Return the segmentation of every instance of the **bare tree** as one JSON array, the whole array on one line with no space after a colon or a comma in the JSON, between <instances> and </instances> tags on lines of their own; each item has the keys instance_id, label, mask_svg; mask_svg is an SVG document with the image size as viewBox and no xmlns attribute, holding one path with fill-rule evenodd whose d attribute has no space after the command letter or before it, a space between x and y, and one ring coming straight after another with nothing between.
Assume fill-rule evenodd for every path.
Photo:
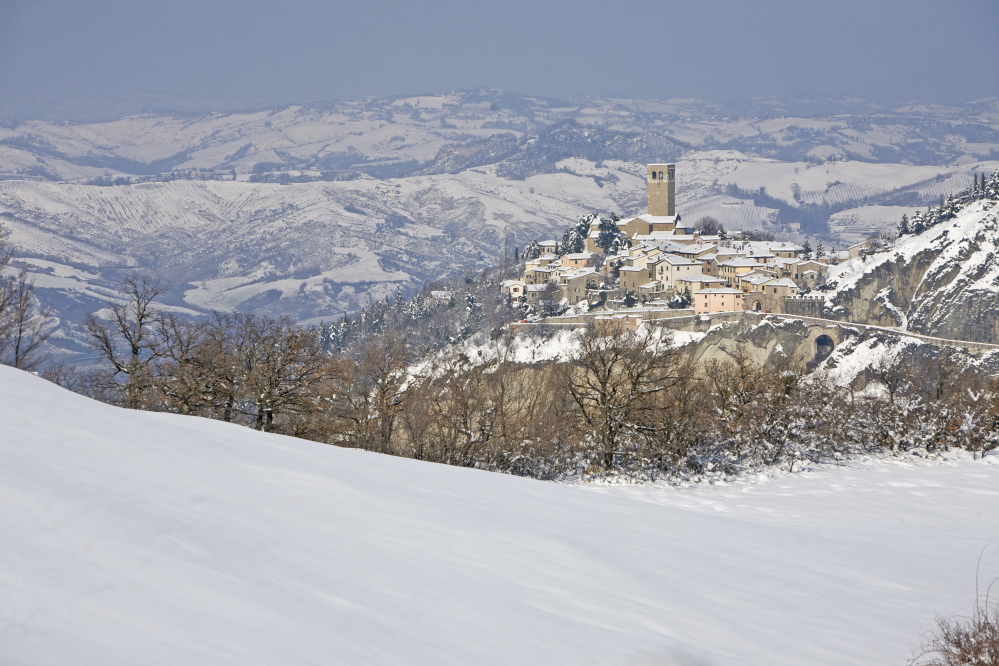
<instances>
[{"instance_id":1,"label":"bare tree","mask_svg":"<svg viewBox=\"0 0 999 666\"><path fill-rule=\"evenodd\" d=\"M572 359L558 367L560 384L568 391L579 415L587 425L600 451L604 469L610 469L623 444L633 435L650 433L669 426L654 419L656 395L666 390L676 379L674 372L678 354L671 344L671 330L644 324L638 331L622 330L598 331L592 327L583 335L578 352Z\"/></svg>"},{"instance_id":2,"label":"bare tree","mask_svg":"<svg viewBox=\"0 0 999 666\"><path fill-rule=\"evenodd\" d=\"M716 218L709 216L703 216L696 221L694 227L703 235L717 235L721 229L721 225Z\"/></svg>"},{"instance_id":3,"label":"bare tree","mask_svg":"<svg viewBox=\"0 0 999 666\"><path fill-rule=\"evenodd\" d=\"M183 414L195 414L210 403L213 364L206 338L207 322L190 322L172 314L166 314L161 319L158 327L162 345L161 361L156 373L156 386L176 410Z\"/></svg>"},{"instance_id":4,"label":"bare tree","mask_svg":"<svg viewBox=\"0 0 999 666\"><path fill-rule=\"evenodd\" d=\"M251 353L254 359L254 369L248 376L243 404L249 407L249 413L257 430L270 431L275 430L275 416L306 411L311 398L309 392L312 386L321 380L324 363L317 347L314 333L293 325L288 319L274 320L260 317L259 335L253 344Z\"/></svg>"},{"instance_id":5,"label":"bare tree","mask_svg":"<svg viewBox=\"0 0 999 666\"><path fill-rule=\"evenodd\" d=\"M83 323L90 338L90 344L106 365L109 379L116 383L122 396L121 402L126 408L137 409L142 407L146 392L152 385L152 364L164 354L155 328L162 322L161 313L154 300L167 291L167 285L157 279L143 275L131 275L122 280L121 291L125 297L124 302L108 302L108 315L106 319L89 312Z\"/></svg>"},{"instance_id":6,"label":"bare tree","mask_svg":"<svg viewBox=\"0 0 999 666\"><path fill-rule=\"evenodd\" d=\"M327 405L325 412L333 422L330 436L331 442L362 449L389 452L404 397L402 393L406 365L410 358L410 352L403 340L391 332L361 345L353 356L345 356L335 359L323 383L322 400Z\"/></svg>"},{"instance_id":7,"label":"bare tree","mask_svg":"<svg viewBox=\"0 0 999 666\"><path fill-rule=\"evenodd\" d=\"M41 348L50 336L45 326L48 312L39 309L27 266L23 266L16 277L6 278L0 277L0 362L24 370L34 370L47 360L41 352ZM10 253L0 256L0 273L10 260Z\"/></svg>"}]
</instances>

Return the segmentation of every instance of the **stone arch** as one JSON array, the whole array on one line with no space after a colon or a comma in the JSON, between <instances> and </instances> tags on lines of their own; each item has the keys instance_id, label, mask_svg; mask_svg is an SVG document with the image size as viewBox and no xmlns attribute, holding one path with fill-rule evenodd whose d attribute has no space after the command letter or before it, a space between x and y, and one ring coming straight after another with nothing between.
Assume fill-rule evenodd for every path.
<instances>
[{"instance_id":1,"label":"stone arch","mask_svg":"<svg viewBox=\"0 0 999 666\"><path fill-rule=\"evenodd\" d=\"M752 308L754 312L760 312L763 310L763 306L761 301L760 300L756 300L753 305Z\"/></svg>"},{"instance_id":2,"label":"stone arch","mask_svg":"<svg viewBox=\"0 0 999 666\"><path fill-rule=\"evenodd\" d=\"M826 334L820 334L815 340L815 356L818 361L822 360L829 356L835 348L836 344L833 338Z\"/></svg>"}]
</instances>

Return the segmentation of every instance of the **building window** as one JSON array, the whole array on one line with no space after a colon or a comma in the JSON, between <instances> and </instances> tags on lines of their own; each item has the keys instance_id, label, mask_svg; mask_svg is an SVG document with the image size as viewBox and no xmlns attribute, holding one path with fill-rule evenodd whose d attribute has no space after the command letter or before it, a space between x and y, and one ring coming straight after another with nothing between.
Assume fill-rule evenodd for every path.
<instances>
[{"instance_id":1,"label":"building window","mask_svg":"<svg viewBox=\"0 0 999 666\"><path fill-rule=\"evenodd\" d=\"M659 173L659 179L663 179L663 173L661 170Z\"/></svg>"},{"instance_id":2,"label":"building window","mask_svg":"<svg viewBox=\"0 0 999 666\"><path fill-rule=\"evenodd\" d=\"M654 170L652 173L652 178L654 181L657 177L657 174Z\"/></svg>"}]
</instances>

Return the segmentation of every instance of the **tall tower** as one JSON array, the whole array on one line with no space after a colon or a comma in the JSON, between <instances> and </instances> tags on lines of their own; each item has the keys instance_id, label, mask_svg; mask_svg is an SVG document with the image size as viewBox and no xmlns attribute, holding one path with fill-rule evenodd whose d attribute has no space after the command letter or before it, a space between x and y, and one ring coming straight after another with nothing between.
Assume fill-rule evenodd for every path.
<instances>
[{"instance_id":1,"label":"tall tower","mask_svg":"<svg viewBox=\"0 0 999 666\"><path fill-rule=\"evenodd\" d=\"M647 166L648 214L655 216L675 216L675 164L651 164Z\"/></svg>"}]
</instances>

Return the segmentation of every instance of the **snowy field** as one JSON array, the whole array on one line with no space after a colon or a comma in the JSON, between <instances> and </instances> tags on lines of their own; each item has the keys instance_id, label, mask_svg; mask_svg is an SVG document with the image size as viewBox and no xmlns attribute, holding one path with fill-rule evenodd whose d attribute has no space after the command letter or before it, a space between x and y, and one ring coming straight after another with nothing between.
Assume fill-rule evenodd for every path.
<instances>
[{"instance_id":1,"label":"snowy field","mask_svg":"<svg viewBox=\"0 0 999 666\"><path fill-rule=\"evenodd\" d=\"M999 575L998 459L864 464L742 483L686 489L566 486L319 445L197 418L130 412L99 404L7 367L0 367L0 507L0 663L21 665L476 664L788 664L903 664L935 614L966 610L974 595L976 557L992 538L982 566L983 579Z\"/></svg>"}]
</instances>

